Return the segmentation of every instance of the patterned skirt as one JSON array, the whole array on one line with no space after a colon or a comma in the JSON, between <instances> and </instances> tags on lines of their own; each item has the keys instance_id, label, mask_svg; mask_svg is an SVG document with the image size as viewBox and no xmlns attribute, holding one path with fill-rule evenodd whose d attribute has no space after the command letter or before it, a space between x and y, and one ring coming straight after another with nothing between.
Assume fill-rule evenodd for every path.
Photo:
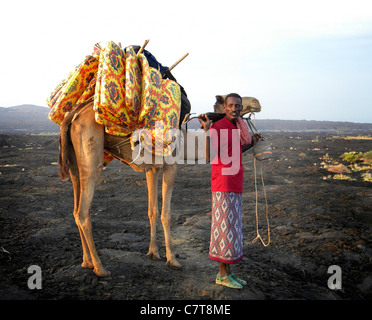
<instances>
[{"instance_id":1,"label":"patterned skirt","mask_svg":"<svg viewBox=\"0 0 372 320\"><path fill-rule=\"evenodd\" d=\"M241 260L243 256L243 244L242 221L241 209L242 207L242 193L226 192L212 192L212 216L211 231L209 255L210 259L225 263L235 263Z\"/></svg>"}]
</instances>

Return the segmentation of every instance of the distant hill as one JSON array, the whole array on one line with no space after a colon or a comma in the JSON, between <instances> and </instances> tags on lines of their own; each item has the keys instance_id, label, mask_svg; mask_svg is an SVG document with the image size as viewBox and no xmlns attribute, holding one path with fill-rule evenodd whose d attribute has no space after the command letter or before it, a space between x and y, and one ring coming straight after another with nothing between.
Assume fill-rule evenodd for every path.
<instances>
[{"instance_id":1,"label":"distant hill","mask_svg":"<svg viewBox=\"0 0 372 320\"><path fill-rule=\"evenodd\" d=\"M50 108L33 105L26 104L12 107L5 108L0 106L0 116L1 114L0 122L4 121L27 120L39 120L48 116Z\"/></svg>"},{"instance_id":2,"label":"distant hill","mask_svg":"<svg viewBox=\"0 0 372 320\"><path fill-rule=\"evenodd\" d=\"M8 134L15 133L50 133L59 132L59 126L54 123L47 118L51 108L39 106L26 104L7 108L0 107L0 133Z\"/></svg>"},{"instance_id":3,"label":"distant hill","mask_svg":"<svg viewBox=\"0 0 372 320\"><path fill-rule=\"evenodd\" d=\"M59 126L48 119L50 108L46 107L26 104L7 108L0 107L0 134L29 133L37 134L38 133L59 133ZM372 133L372 123L366 123L341 122L331 121L318 121L296 120L286 120L256 119L256 127L261 132L302 132L304 131L346 133L363 133L367 132ZM194 119L188 124L188 128L196 129L200 127L198 119Z\"/></svg>"}]
</instances>

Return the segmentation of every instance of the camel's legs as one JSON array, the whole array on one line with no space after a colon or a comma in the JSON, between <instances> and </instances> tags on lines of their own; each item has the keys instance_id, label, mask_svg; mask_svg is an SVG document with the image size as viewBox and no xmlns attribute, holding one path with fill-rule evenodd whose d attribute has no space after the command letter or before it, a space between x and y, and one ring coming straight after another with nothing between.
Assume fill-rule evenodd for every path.
<instances>
[{"instance_id":1,"label":"camel's legs","mask_svg":"<svg viewBox=\"0 0 372 320\"><path fill-rule=\"evenodd\" d=\"M151 232L149 250L147 254L148 257L154 260L160 260L160 256L158 252L158 249L156 241L156 223L158 215L158 178L160 170L156 168L152 168L146 172L147 185L148 189L148 215L150 223L150 228Z\"/></svg>"},{"instance_id":2,"label":"camel's legs","mask_svg":"<svg viewBox=\"0 0 372 320\"><path fill-rule=\"evenodd\" d=\"M74 196L74 217L79 231L82 244L83 254L83 262L81 266L84 268L88 268L93 269L93 265L90 254L84 234L82 230L79 225L78 220L79 215L78 211L80 198L80 188L79 173L75 159L74 159L71 164L70 169L70 175L73 186Z\"/></svg>"},{"instance_id":3,"label":"camel's legs","mask_svg":"<svg viewBox=\"0 0 372 320\"><path fill-rule=\"evenodd\" d=\"M94 191L94 184L95 180L92 176L81 183L81 190L79 207L77 217L77 222L79 229L83 235L82 243L85 240L90 253L94 269L94 273L98 276L103 277L109 275L109 272L103 267L96 250L93 238L91 222L91 217L90 213L91 203L93 199Z\"/></svg>"},{"instance_id":4,"label":"camel's legs","mask_svg":"<svg viewBox=\"0 0 372 320\"><path fill-rule=\"evenodd\" d=\"M161 219L164 231L165 240L166 248L167 266L173 269L181 269L182 265L177 261L173 252L173 246L170 228L171 226L171 201L173 189L174 184L177 172L176 164L171 165L165 165L163 168L162 194L162 208Z\"/></svg>"},{"instance_id":5,"label":"camel's legs","mask_svg":"<svg viewBox=\"0 0 372 320\"><path fill-rule=\"evenodd\" d=\"M92 231L90 210L96 182L99 178L103 168L103 152L104 134L103 127L94 122L94 117L81 117L71 124L71 137L76 157L77 166L79 173L79 181L80 187L79 194L78 207L75 213L75 220L80 232L83 246L83 250L87 251L86 247L88 248L94 269L93 270L96 275L102 277L109 276L110 273L103 267L96 250L94 243ZM86 253L82 265L89 265L89 261L88 254ZM85 121L84 123L80 123L80 118L82 122Z\"/></svg>"}]
</instances>

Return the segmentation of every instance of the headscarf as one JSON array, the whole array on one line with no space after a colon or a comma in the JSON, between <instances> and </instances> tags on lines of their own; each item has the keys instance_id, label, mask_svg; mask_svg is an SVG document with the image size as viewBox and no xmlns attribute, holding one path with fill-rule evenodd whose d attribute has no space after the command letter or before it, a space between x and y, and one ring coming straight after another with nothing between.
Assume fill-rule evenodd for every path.
<instances>
[{"instance_id":1,"label":"headscarf","mask_svg":"<svg viewBox=\"0 0 372 320\"><path fill-rule=\"evenodd\" d=\"M238 117L236 120L236 124L238 129L240 129L240 141L241 145L246 145L251 144L251 139L248 126L247 125L241 117Z\"/></svg>"}]
</instances>

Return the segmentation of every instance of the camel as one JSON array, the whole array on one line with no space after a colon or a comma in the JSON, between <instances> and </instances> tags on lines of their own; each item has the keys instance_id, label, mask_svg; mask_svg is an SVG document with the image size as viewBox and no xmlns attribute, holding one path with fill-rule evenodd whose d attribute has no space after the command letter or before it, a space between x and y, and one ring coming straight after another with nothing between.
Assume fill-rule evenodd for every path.
<instances>
[{"instance_id":1,"label":"camel","mask_svg":"<svg viewBox=\"0 0 372 320\"><path fill-rule=\"evenodd\" d=\"M104 150L111 154L116 158L129 165L137 172L145 172L148 190L148 214L151 232L149 250L146 256L154 260L160 260L156 239L156 221L158 217L158 204L157 185L161 168L163 173L162 182L162 200L161 221L163 226L165 238L167 266L173 269L181 269L182 265L177 260L174 253L170 228L171 220L171 204L172 192L177 170L177 164L168 164L164 162L160 164L138 164L133 163L130 138L110 135L105 132L104 127L96 122L93 107L93 99L89 99L74 110L66 114L64 120L60 126L60 136L59 175L63 181L70 175L72 181L74 197L74 216L81 238L83 253L82 268L91 268L98 277L106 277L111 274L102 264L95 247L92 231L90 211L96 184L103 170L104 156Z\"/></svg>"}]
</instances>

